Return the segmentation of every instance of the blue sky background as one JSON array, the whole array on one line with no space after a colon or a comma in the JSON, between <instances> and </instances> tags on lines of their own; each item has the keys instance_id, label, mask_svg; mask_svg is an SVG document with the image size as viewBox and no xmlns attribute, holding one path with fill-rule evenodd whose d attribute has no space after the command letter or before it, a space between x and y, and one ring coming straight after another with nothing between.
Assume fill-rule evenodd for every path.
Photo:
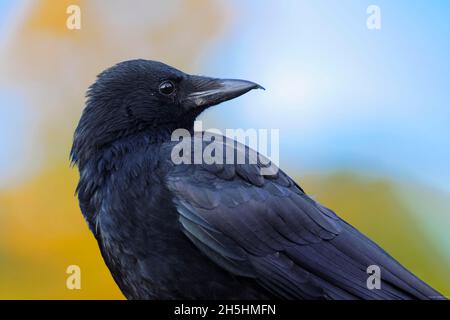
<instances>
[{"instance_id":1,"label":"blue sky background","mask_svg":"<svg viewBox=\"0 0 450 320\"><path fill-rule=\"evenodd\" d=\"M220 76L241 77L256 81L266 87L266 92L254 92L223 106L214 108L201 117L212 127L279 128L281 140L281 166L302 172L321 171L348 168L406 179L416 179L440 189L450 191L450 128L449 124L450 116L450 23L450 1L260 1L235 1L223 3L235 15L229 23L225 34L213 42L197 64L199 69L189 71ZM24 101L6 84L2 82L0 92L0 176L5 180L22 170L20 161L13 161L23 156L30 147L27 130L32 127L33 113L28 114L23 107ZM0 5L0 44L4 44L20 11L21 1L1 0ZM367 7L371 3L381 7L382 29L377 32L366 29Z\"/></svg>"},{"instance_id":2,"label":"blue sky background","mask_svg":"<svg viewBox=\"0 0 450 320\"><path fill-rule=\"evenodd\" d=\"M249 77L265 86L268 91L250 94L237 101L230 108L215 108L206 115L205 119L219 119L223 127L273 127L281 129L282 165L310 170L349 168L404 178L419 179L438 188L450 190L450 125L450 25L448 21L450 14L450 3L443 1L415 2L405 1L286 1L281 3L264 1L235 1L235 7L239 7L240 17L224 40L212 49L210 63L206 68L208 73L234 76ZM382 29L377 32L366 28L366 9L371 3L381 7Z\"/></svg>"},{"instance_id":3,"label":"blue sky background","mask_svg":"<svg viewBox=\"0 0 450 320\"><path fill-rule=\"evenodd\" d=\"M24 166L24 161L19 160L24 157L25 148L28 146L27 139L28 132L26 122L33 119L27 119L27 115L24 111L23 104L19 97L11 91L11 89L6 83L1 83L0 90L0 186L4 183L16 178L18 173ZM0 46L4 46L7 38L11 31L15 10L17 3L13 1L4 0L0 0Z\"/></svg>"}]
</instances>

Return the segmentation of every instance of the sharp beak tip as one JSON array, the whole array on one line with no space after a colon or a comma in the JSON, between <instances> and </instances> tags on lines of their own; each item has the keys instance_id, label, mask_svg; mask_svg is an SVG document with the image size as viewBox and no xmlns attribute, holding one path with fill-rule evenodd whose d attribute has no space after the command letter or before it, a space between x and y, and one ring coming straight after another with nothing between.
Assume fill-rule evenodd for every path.
<instances>
[{"instance_id":1,"label":"sharp beak tip","mask_svg":"<svg viewBox=\"0 0 450 320\"><path fill-rule=\"evenodd\" d=\"M257 90L255 89L267 90L264 87L257 83L251 81L243 80L242 80L245 84L246 87L250 89L248 90Z\"/></svg>"},{"instance_id":2,"label":"sharp beak tip","mask_svg":"<svg viewBox=\"0 0 450 320\"><path fill-rule=\"evenodd\" d=\"M261 89L265 91L266 89L262 86L258 84L256 84L255 89Z\"/></svg>"}]
</instances>

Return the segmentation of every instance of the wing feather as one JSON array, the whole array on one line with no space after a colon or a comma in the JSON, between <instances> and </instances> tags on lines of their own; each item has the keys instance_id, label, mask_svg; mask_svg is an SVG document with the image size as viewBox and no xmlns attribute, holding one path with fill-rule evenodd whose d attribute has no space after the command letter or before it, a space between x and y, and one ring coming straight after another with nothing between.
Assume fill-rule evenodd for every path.
<instances>
[{"instance_id":1,"label":"wing feather","mask_svg":"<svg viewBox=\"0 0 450 320\"><path fill-rule=\"evenodd\" d=\"M306 195L302 189L281 170L265 170L271 174L263 175L261 169L268 167L258 162L254 164L173 165L166 176L168 188L172 191L174 203L179 213L180 226L188 238L208 257L227 271L238 276L252 278L265 288L281 298L298 299L390 299L437 298L441 295L410 273L381 248L337 216L333 211L321 205ZM382 273L382 290L368 290L366 283L368 276L367 267L374 264L380 266ZM234 149L238 153L249 149L235 142Z\"/></svg>"}]
</instances>

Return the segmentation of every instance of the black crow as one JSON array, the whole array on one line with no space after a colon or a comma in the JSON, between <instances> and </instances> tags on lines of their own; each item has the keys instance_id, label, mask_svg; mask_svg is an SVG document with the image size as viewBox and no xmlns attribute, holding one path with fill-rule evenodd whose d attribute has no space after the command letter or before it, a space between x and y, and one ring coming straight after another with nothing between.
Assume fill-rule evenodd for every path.
<instances>
[{"instance_id":1,"label":"black crow","mask_svg":"<svg viewBox=\"0 0 450 320\"><path fill-rule=\"evenodd\" d=\"M207 108L261 87L256 83L240 80L220 79L189 75L160 62L141 60L133 60L120 63L101 73L88 91L86 105L75 133L71 155L73 163L79 167L80 178L77 190L81 210L99 245L101 253L115 280L126 297L132 299L443 299L442 295L410 273L381 248L335 214L308 196L301 187L282 171L264 161L250 162L252 151L234 141L214 137L208 142L245 156L245 164L235 161L188 163L174 163L172 154L179 142L172 139L172 132L178 128L192 133L195 118ZM368 287L368 266L379 267L380 288ZM195 144L199 139L202 147L209 143L195 136L190 143ZM184 149L179 156L193 159Z\"/></svg>"}]
</instances>

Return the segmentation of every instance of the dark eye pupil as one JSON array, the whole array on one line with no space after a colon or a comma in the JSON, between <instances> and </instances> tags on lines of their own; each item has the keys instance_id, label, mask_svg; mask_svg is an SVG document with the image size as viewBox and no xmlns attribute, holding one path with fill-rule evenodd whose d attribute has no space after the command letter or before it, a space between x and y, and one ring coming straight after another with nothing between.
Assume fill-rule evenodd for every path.
<instances>
[{"instance_id":1,"label":"dark eye pupil","mask_svg":"<svg viewBox=\"0 0 450 320\"><path fill-rule=\"evenodd\" d=\"M161 93L166 95L171 94L174 90L174 84L170 81L166 81L162 83L161 82L159 89Z\"/></svg>"}]
</instances>

